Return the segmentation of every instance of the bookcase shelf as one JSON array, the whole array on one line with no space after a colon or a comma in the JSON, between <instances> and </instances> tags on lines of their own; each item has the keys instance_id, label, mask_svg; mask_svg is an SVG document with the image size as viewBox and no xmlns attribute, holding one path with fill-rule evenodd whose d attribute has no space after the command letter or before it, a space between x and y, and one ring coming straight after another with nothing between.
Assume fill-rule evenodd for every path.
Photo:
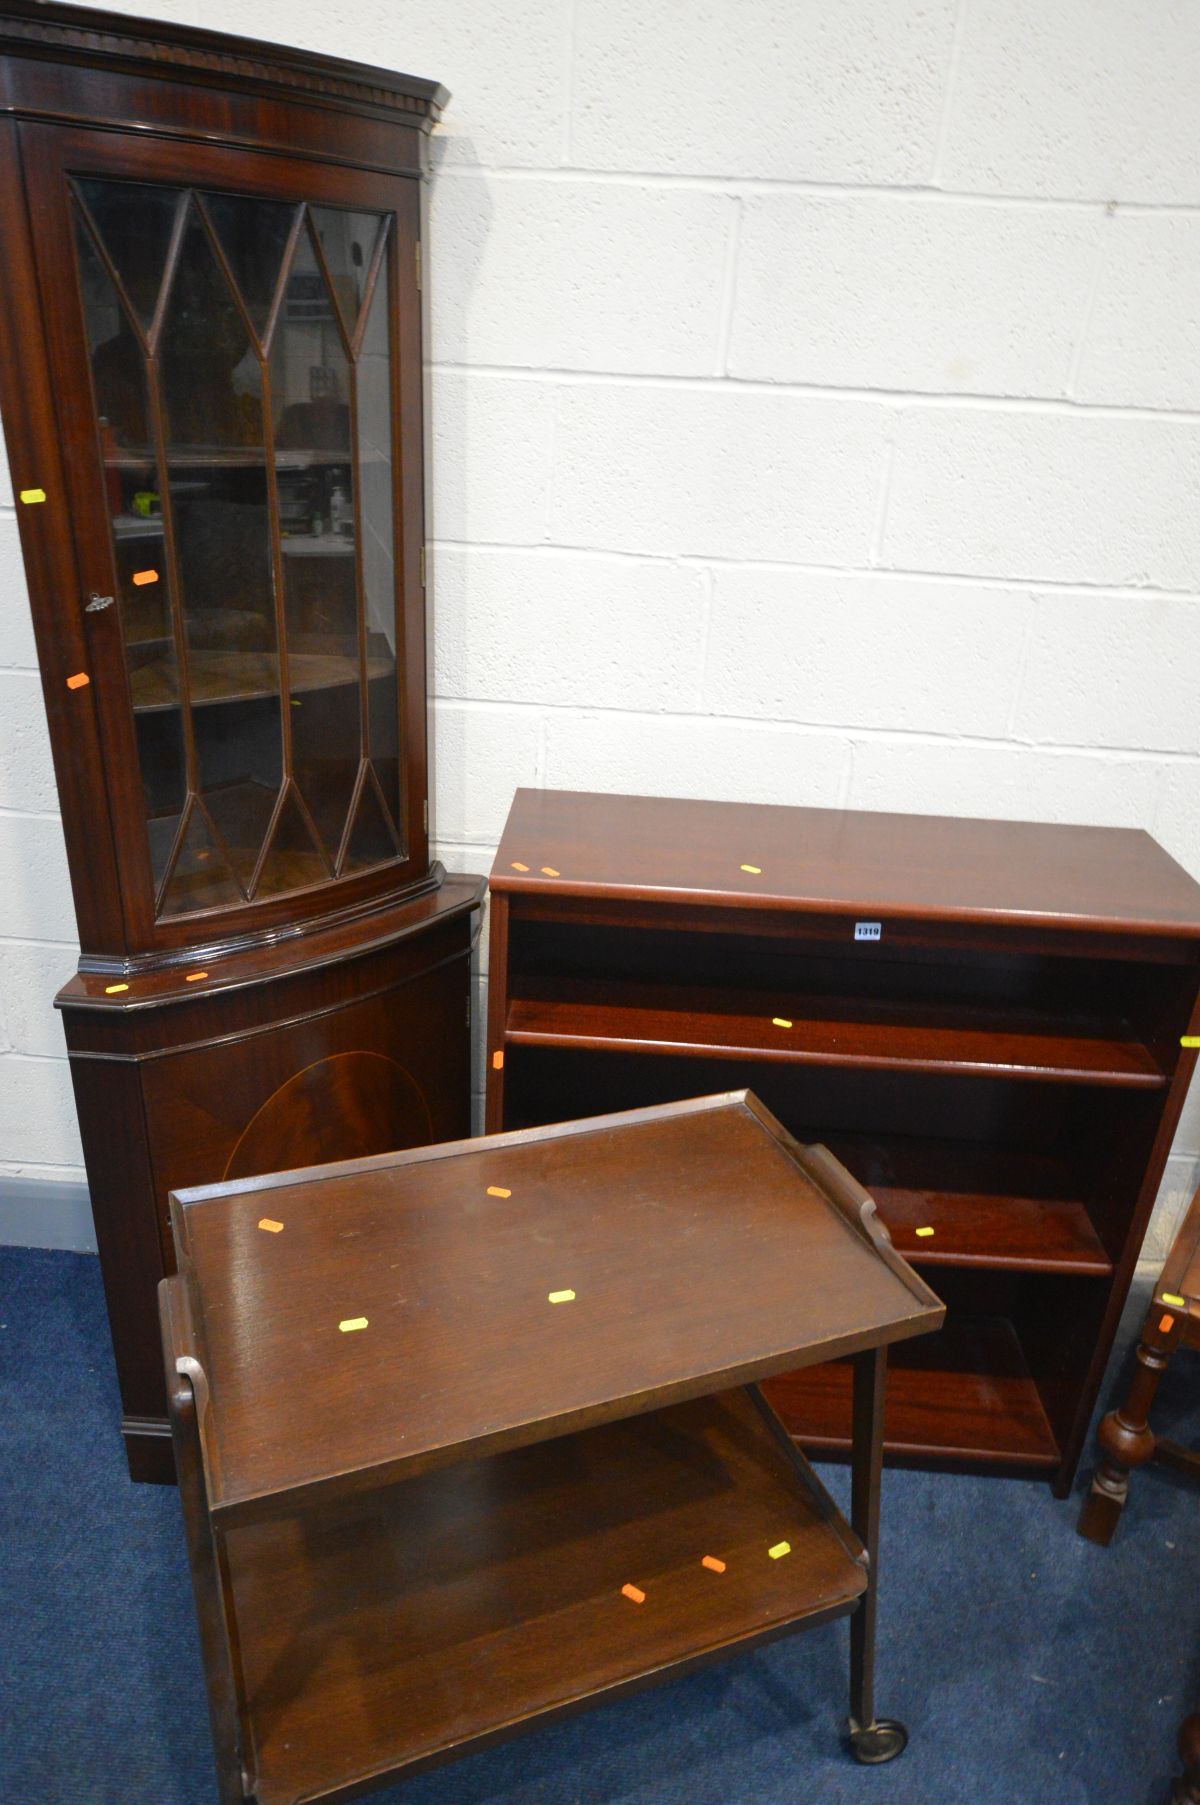
<instances>
[{"instance_id":1,"label":"bookcase shelf","mask_svg":"<svg viewBox=\"0 0 1200 1805\"><path fill-rule=\"evenodd\" d=\"M803 1142L824 1142L869 1190L896 1246L954 1305L936 1350L909 1348L890 1389L886 1447L894 1456L1047 1473L1061 1494L1070 1482L1194 1064L1200 981L1200 888L1142 832L520 790L493 866L488 1045L488 1126L492 1131L748 1085ZM834 1451L848 1444L846 1374L825 1366L774 1382L774 1402L802 1446Z\"/></svg>"},{"instance_id":2,"label":"bookcase shelf","mask_svg":"<svg viewBox=\"0 0 1200 1805\"><path fill-rule=\"evenodd\" d=\"M1050 1016L1014 1009L925 1008L843 998L835 1011L831 999L704 989L683 990L610 980L601 984L565 981L554 987L525 985L510 999L505 1037L514 1044L605 1047L623 1050L650 1050L786 1063L923 1071L1155 1089L1170 1081L1126 1024L1101 1018Z\"/></svg>"},{"instance_id":3,"label":"bookcase shelf","mask_svg":"<svg viewBox=\"0 0 1200 1805\"><path fill-rule=\"evenodd\" d=\"M909 1461L949 1461L1042 1471L1057 1469L1062 1456L1013 1323L1004 1317L981 1316L967 1319L949 1317L939 1336L897 1352L890 1366L886 1426L887 1445L893 1456ZM850 1448L851 1369L840 1362L810 1368L767 1384L763 1390L784 1419L804 1425L803 1444L815 1454L842 1454Z\"/></svg>"}]
</instances>

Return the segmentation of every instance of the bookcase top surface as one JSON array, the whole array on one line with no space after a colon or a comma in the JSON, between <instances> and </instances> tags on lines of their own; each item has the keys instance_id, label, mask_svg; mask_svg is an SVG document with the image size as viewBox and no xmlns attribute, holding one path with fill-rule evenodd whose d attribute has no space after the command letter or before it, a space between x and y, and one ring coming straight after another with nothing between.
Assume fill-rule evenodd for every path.
<instances>
[{"instance_id":1,"label":"bookcase top surface","mask_svg":"<svg viewBox=\"0 0 1200 1805\"><path fill-rule=\"evenodd\" d=\"M856 1213L864 1196L826 1154L800 1149L754 1098L733 1094L178 1193L171 1206L191 1322L185 1344L207 1377L206 1454L212 1508L232 1521L410 1474L472 1454L500 1451L936 1328L943 1314L935 1296Z\"/></svg>"},{"instance_id":2,"label":"bookcase top surface","mask_svg":"<svg viewBox=\"0 0 1200 1805\"><path fill-rule=\"evenodd\" d=\"M517 790L489 882L494 891L699 903L719 906L927 918L964 922L1012 923L1200 937L1200 886L1146 832L1137 829L1034 823L548 790Z\"/></svg>"}]
</instances>

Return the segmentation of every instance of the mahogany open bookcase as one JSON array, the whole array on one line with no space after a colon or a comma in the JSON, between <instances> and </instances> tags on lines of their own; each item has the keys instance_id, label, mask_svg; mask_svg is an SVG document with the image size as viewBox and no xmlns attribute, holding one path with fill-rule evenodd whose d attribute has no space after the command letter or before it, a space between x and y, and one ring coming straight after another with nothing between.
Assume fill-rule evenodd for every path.
<instances>
[{"instance_id":1,"label":"mahogany open bookcase","mask_svg":"<svg viewBox=\"0 0 1200 1805\"><path fill-rule=\"evenodd\" d=\"M899 1349L890 1376L886 1446L891 1457L1044 1474L1066 1495L1200 1046L1200 887L1143 832L519 790L492 872L487 1126L493 1131L748 1085L800 1140L824 1142L871 1192L899 1250L927 1276L949 1308L945 1330ZM775 1380L767 1391L789 1428L808 1449L834 1452L850 1445L850 1369L829 1364Z\"/></svg>"}]
</instances>

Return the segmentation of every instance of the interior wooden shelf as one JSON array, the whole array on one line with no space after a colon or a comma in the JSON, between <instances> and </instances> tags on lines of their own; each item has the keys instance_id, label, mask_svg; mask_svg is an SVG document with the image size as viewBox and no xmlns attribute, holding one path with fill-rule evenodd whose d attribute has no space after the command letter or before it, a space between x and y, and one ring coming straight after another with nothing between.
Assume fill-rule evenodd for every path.
<instances>
[{"instance_id":1,"label":"interior wooden shelf","mask_svg":"<svg viewBox=\"0 0 1200 1805\"><path fill-rule=\"evenodd\" d=\"M135 514L124 514L113 517L112 526L115 539L119 542L127 540L149 538L162 538L164 534L162 515L143 516Z\"/></svg>"},{"instance_id":2,"label":"interior wooden shelf","mask_svg":"<svg viewBox=\"0 0 1200 1805\"><path fill-rule=\"evenodd\" d=\"M567 1711L584 1696L617 1691L649 1674L696 1665L718 1652L850 1610L866 1585L855 1543L804 1464L793 1466L747 1395L740 1390L478 1460L466 1460L344 1503L231 1530L227 1544L249 1710L256 1799L266 1805L334 1797L548 1712ZM621 1593L628 1583L646 1594L639 1604ZM720 1574L701 1565L705 1555L726 1563ZM791 1553L773 1560L768 1551L784 1540Z\"/></svg>"},{"instance_id":3,"label":"interior wooden shelf","mask_svg":"<svg viewBox=\"0 0 1200 1805\"><path fill-rule=\"evenodd\" d=\"M1113 1269L1083 1204L1072 1199L1043 1199L875 1186L871 1193L900 1253L918 1264L1052 1272L1075 1276L1109 1276Z\"/></svg>"},{"instance_id":4,"label":"interior wooden shelf","mask_svg":"<svg viewBox=\"0 0 1200 1805\"><path fill-rule=\"evenodd\" d=\"M233 467L265 467L266 453L262 446L217 446L176 449L168 447L166 461L171 471L190 469L215 469ZM351 449L301 448L277 448L273 456L278 469L301 469L328 465L349 467L353 461ZM159 456L154 449L122 448L104 455L105 468L123 470L137 470L156 465Z\"/></svg>"},{"instance_id":5,"label":"interior wooden shelf","mask_svg":"<svg viewBox=\"0 0 1200 1805\"><path fill-rule=\"evenodd\" d=\"M1110 1277L1113 1268L1084 1201L1071 1193L1079 1178L1063 1161L1012 1147L894 1136L885 1144L876 1136L816 1131L812 1137L827 1144L869 1189L900 1253L921 1265L1054 1273L1073 1276Z\"/></svg>"},{"instance_id":6,"label":"interior wooden shelf","mask_svg":"<svg viewBox=\"0 0 1200 1805\"><path fill-rule=\"evenodd\" d=\"M326 534L318 535L302 534L284 534L281 540L281 549L284 557L309 558L353 558L357 549L353 537Z\"/></svg>"},{"instance_id":7,"label":"interior wooden shelf","mask_svg":"<svg viewBox=\"0 0 1200 1805\"><path fill-rule=\"evenodd\" d=\"M924 1008L864 999L767 995L741 990L676 989L622 981L548 980L539 985L525 978L509 1001L505 1037L513 1045L571 1046L829 1066L919 1071L1155 1089L1169 1082L1149 1052L1124 1023L1101 1017L969 1005Z\"/></svg>"},{"instance_id":8,"label":"interior wooden shelf","mask_svg":"<svg viewBox=\"0 0 1200 1805\"><path fill-rule=\"evenodd\" d=\"M884 1444L887 1453L926 1460L942 1458L1027 1469L1057 1467L1061 1453L1011 1322L1005 1317L949 1315L941 1333L894 1349L889 1364ZM852 1369L846 1362L806 1368L765 1384L763 1390L793 1435L810 1452L844 1452L850 1447Z\"/></svg>"},{"instance_id":9,"label":"interior wooden shelf","mask_svg":"<svg viewBox=\"0 0 1200 1805\"><path fill-rule=\"evenodd\" d=\"M265 652L192 652L188 660L188 691L193 706L262 699L279 694L280 674L277 654ZM288 662L288 686L291 694L343 687L358 682L358 658L333 654L291 653ZM174 666L165 660L156 660L131 671L131 686L135 713L142 714L179 706ZM390 658L367 658L367 679L385 676L393 668Z\"/></svg>"}]
</instances>

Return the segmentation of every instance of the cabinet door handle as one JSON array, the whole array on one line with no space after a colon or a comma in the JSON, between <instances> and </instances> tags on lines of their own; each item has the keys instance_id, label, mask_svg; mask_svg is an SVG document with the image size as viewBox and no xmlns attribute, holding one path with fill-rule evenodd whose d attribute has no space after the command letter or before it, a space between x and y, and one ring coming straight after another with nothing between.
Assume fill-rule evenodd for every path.
<instances>
[{"instance_id":1,"label":"cabinet door handle","mask_svg":"<svg viewBox=\"0 0 1200 1805\"><path fill-rule=\"evenodd\" d=\"M90 613L97 613L111 606L115 598L111 595L100 595L92 592L86 606L86 611Z\"/></svg>"}]
</instances>

